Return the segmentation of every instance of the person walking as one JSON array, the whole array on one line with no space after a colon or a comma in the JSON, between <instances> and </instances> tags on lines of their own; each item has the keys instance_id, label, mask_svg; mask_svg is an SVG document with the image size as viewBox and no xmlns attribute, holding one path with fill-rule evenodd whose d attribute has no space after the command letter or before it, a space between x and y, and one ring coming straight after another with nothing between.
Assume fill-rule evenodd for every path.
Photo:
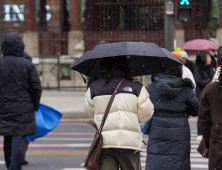
<instances>
[{"instance_id":1,"label":"person walking","mask_svg":"<svg viewBox=\"0 0 222 170\"><path fill-rule=\"evenodd\" d=\"M146 170L190 170L190 129L188 121L185 115L186 114L194 116L198 115L199 102L196 97L193 91L193 84L190 79L182 79L182 66L171 69L165 72L165 75L160 75L154 76L154 81L148 89L152 103L155 105L162 98L155 111L150 129L149 135L149 139L147 147Z\"/></svg>"},{"instance_id":2,"label":"person walking","mask_svg":"<svg viewBox=\"0 0 222 170\"><path fill-rule=\"evenodd\" d=\"M190 69L188 68L184 65L182 65L182 77L183 79L187 78L191 80L194 86L193 85L193 89L196 89L196 83L193 75ZM171 53L178 59L178 60L183 61L180 53L175 51Z\"/></svg>"},{"instance_id":3,"label":"person walking","mask_svg":"<svg viewBox=\"0 0 222 170\"><path fill-rule=\"evenodd\" d=\"M207 50L209 54L211 57L212 63L211 61L214 71L217 69L217 63L216 65L217 61L216 60L217 56L214 49L211 49Z\"/></svg>"},{"instance_id":4,"label":"person walking","mask_svg":"<svg viewBox=\"0 0 222 170\"><path fill-rule=\"evenodd\" d=\"M190 62L188 55L186 51L182 51L178 52L181 54L181 60L187 68L189 68L192 73L194 73L195 65L191 60Z\"/></svg>"},{"instance_id":5,"label":"person walking","mask_svg":"<svg viewBox=\"0 0 222 170\"><path fill-rule=\"evenodd\" d=\"M0 59L0 135L4 135L4 153L6 165L9 170L21 170L22 165L24 160L25 152L25 146L26 136L36 134L36 130L34 110L38 110L42 89L41 91L41 84L36 70L33 64L28 60L22 57L23 55L25 45L20 37L17 33L7 33L4 37L1 47L4 57Z\"/></svg>"},{"instance_id":6,"label":"person walking","mask_svg":"<svg viewBox=\"0 0 222 170\"><path fill-rule=\"evenodd\" d=\"M217 81L221 72L221 67L219 66L222 66L222 46L218 48L220 49L217 50L218 54L217 59L217 68L212 82L213 82Z\"/></svg>"},{"instance_id":7,"label":"person walking","mask_svg":"<svg viewBox=\"0 0 222 170\"><path fill-rule=\"evenodd\" d=\"M30 162L26 161L26 153L28 149L29 143L26 139L25 146L26 149L23 163L23 165L29 165L27 164ZM29 56L24 50L23 55L22 57L30 61L32 61L32 57L30 56Z\"/></svg>"},{"instance_id":8,"label":"person walking","mask_svg":"<svg viewBox=\"0 0 222 170\"><path fill-rule=\"evenodd\" d=\"M211 83L212 80L214 75L214 68L213 70L214 64L212 64L212 60L211 57L208 52L204 51L206 52L199 53L197 56L196 61L196 67L194 71L194 76L197 86L196 91L196 95L199 101L200 99L200 97L203 90L206 86L207 84ZM197 121L198 134L197 141L201 141L202 139L202 135L200 131L199 124Z\"/></svg>"},{"instance_id":9,"label":"person walking","mask_svg":"<svg viewBox=\"0 0 222 170\"><path fill-rule=\"evenodd\" d=\"M118 90L102 132L103 138L103 144L100 159L100 166L99 170L119 170L119 166L123 170L141 170L140 153L143 150L142 133L140 129L140 123L144 123L148 121L153 114L154 106L150 100L148 92L142 84L133 80L131 76L132 72L127 62L127 57L120 57L114 58L111 57L102 59L100 64L103 77L92 82L85 95L85 110L91 118L93 118L99 128L106 108L106 107L115 88L122 78L126 78Z\"/></svg>"},{"instance_id":10,"label":"person walking","mask_svg":"<svg viewBox=\"0 0 222 170\"><path fill-rule=\"evenodd\" d=\"M220 73L219 77L215 81L215 82L208 84L203 91L201 97L200 101L199 118L199 125L202 135L203 133L203 138L207 148L209 149L209 170L221 170L222 168L222 128L221 124L222 116L221 111L222 113L222 106L220 102L221 100L222 102L222 74Z\"/></svg>"}]
</instances>

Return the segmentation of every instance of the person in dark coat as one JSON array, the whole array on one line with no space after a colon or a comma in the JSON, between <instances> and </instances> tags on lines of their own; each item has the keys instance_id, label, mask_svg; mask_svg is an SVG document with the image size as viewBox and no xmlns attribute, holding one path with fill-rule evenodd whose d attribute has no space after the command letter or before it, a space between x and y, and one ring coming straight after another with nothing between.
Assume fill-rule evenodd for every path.
<instances>
[{"instance_id":1,"label":"person in dark coat","mask_svg":"<svg viewBox=\"0 0 222 170\"><path fill-rule=\"evenodd\" d=\"M203 52L199 54L198 53L196 60L196 67L194 71L194 76L196 83L196 95L199 101L200 99L200 97L203 90L206 86L207 84L211 83L212 80L214 75L214 63L212 63L212 61L211 57L208 52ZM197 122L198 135L197 140L200 141L201 141L202 137L198 123Z\"/></svg>"},{"instance_id":2,"label":"person in dark coat","mask_svg":"<svg viewBox=\"0 0 222 170\"><path fill-rule=\"evenodd\" d=\"M156 108L153 118L150 130L148 143L147 148L146 170L190 170L190 129L188 121L186 117L185 118L185 113L194 116L198 115L199 102L196 97L193 91L193 85L190 79L182 79L182 66L179 67L166 72L166 75L162 75L154 76L154 82L150 86L148 90L151 100L155 106L161 97L162 99L159 104Z\"/></svg>"},{"instance_id":3,"label":"person in dark coat","mask_svg":"<svg viewBox=\"0 0 222 170\"><path fill-rule=\"evenodd\" d=\"M39 104L42 91L41 88L41 84L36 70L33 64L28 60L22 57L25 45L20 37L17 33L7 33L4 37L1 47L4 57L0 59L0 135L4 135L4 150L6 165L9 170L21 170L21 167L24 160L26 135L36 135L36 128L34 111L39 109Z\"/></svg>"},{"instance_id":4,"label":"person in dark coat","mask_svg":"<svg viewBox=\"0 0 222 170\"><path fill-rule=\"evenodd\" d=\"M26 140L25 144L26 150L25 154L24 159L23 165L28 165L29 162L25 160L27 149L28 151L29 142ZM32 57L30 56L29 56L24 50L23 55L22 57L30 61L32 61Z\"/></svg>"},{"instance_id":5,"label":"person in dark coat","mask_svg":"<svg viewBox=\"0 0 222 170\"><path fill-rule=\"evenodd\" d=\"M203 135L204 140L207 148L209 148L209 170L221 170L222 168L222 126L221 122L222 118L222 106L220 102L222 101L222 75L221 72L219 78L215 80L215 82L208 84L201 95L199 113L199 124L201 132Z\"/></svg>"},{"instance_id":6,"label":"person in dark coat","mask_svg":"<svg viewBox=\"0 0 222 170\"><path fill-rule=\"evenodd\" d=\"M211 49L208 49L210 50L206 50L208 51L210 56L211 56L213 68L215 72L216 68L217 70L217 60L216 62L217 55L215 54L215 50Z\"/></svg>"}]
</instances>

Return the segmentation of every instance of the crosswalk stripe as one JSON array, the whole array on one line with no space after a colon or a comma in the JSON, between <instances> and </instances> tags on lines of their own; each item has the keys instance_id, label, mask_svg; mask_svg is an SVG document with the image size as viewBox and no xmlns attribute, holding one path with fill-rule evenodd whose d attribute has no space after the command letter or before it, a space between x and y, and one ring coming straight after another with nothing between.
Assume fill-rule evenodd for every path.
<instances>
[{"instance_id":1,"label":"crosswalk stripe","mask_svg":"<svg viewBox=\"0 0 222 170\"><path fill-rule=\"evenodd\" d=\"M191 168L208 168L208 165L200 164L191 164Z\"/></svg>"},{"instance_id":2,"label":"crosswalk stripe","mask_svg":"<svg viewBox=\"0 0 222 170\"><path fill-rule=\"evenodd\" d=\"M203 157L198 153L191 153L190 156L193 157Z\"/></svg>"},{"instance_id":3,"label":"crosswalk stripe","mask_svg":"<svg viewBox=\"0 0 222 170\"><path fill-rule=\"evenodd\" d=\"M203 162L208 163L208 159L202 158L193 158L195 159L191 158L191 162Z\"/></svg>"},{"instance_id":4,"label":"crosswalk stripe","mask_svg":"<svg viewBox=\"0 0 222 170\"><path fill-rule=\"evenodd\" d=\"M190 147L195 149L196 148L197 149L199 145L190 145L192 146Z\"/></svg>"},{"instance_id":5,"label":"crosswalk stripe","mask_svg":"<svg viewBox=\"0 0 222 170\"><path fill-rule=\"evenodd\" d=\"M90 141L90 142L94 139L92 138L52 138L44 137L46 138L42 137L44 138L40 138L35 141ZM2 139L4 138L0 139L0 140L4 140Z\"/></svg>"}]
</instances>

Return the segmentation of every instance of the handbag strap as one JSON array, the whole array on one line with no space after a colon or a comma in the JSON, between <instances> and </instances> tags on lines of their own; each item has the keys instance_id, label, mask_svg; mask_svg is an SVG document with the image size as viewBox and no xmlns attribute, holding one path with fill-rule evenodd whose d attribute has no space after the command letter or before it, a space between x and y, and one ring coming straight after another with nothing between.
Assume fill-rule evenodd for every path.
<instances>
[{"instance_id":1,"label":"handbag strap","mask_svg":"<svg viewBox=\"0 0 222 170\"><path fill-rule=\"evenodd\" d=\"M115 89L111 97L106 109L101 123L98 133L101 134L103 128L106 120L108 116L110 110L116 94L119 88L125 79L124 77L118 84Z\"/></svg>"},{"instance_id":2,"label":"handbag strap","mask_svg":"<svg viewBox=\"0 0 222 170\"><path fill-rule=\"evenodd\" d=\"M156 104L154 108L154 110L155 110L160 102L161 102L162 98L160 98Z\"/></svg>"}]
</instances>

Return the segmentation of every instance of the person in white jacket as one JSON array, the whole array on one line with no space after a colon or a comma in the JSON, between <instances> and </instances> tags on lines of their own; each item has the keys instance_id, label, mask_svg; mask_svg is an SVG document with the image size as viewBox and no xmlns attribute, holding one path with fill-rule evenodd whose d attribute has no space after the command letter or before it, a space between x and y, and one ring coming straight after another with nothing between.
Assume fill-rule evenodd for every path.
<instances>
[{"instance_id":1,"label":"person in white jacket","mask_svg":"<svg viewBox=\"0 0 222 170\"><path fill-rule=\"evenodd\" d=\"M191 80L194 86L193 87L194 91L196 88L196 83L192 73L189 68L187 68L184 64L182 67L183 74L182 72L182 77L183 79L187 78ZM171 53L178 59L181 60L181 58L182 58L180 53L175 51Z\"/></svg>"},{"instance_id":2,"label":"person in white jacket","mask_svg":"<svg viewBox=\"0 0 222 170\"><path fill-rule=\"evenodd\" d=\"M131 75L131 70L127 62L126 57L120 57L116 58L106 58L101 60L101 70L103 74L103 77L93 82L88 89L85 96L85 104L84 108L90 117L94 120L99 128L106 108L106 107L115 88L122 78L126 78L118 90L109 113L102 132L103 138L103 144L100 159L100 166L99 170L118 170L119 166L123 170L141 170L140 153L143 149L143 141L142 133L140 129L140 123L146 123L152 116L154 111L154 107L151 101L148 93L145 87L140 83L132 80Z\"/></svg>"}]
</instances>

